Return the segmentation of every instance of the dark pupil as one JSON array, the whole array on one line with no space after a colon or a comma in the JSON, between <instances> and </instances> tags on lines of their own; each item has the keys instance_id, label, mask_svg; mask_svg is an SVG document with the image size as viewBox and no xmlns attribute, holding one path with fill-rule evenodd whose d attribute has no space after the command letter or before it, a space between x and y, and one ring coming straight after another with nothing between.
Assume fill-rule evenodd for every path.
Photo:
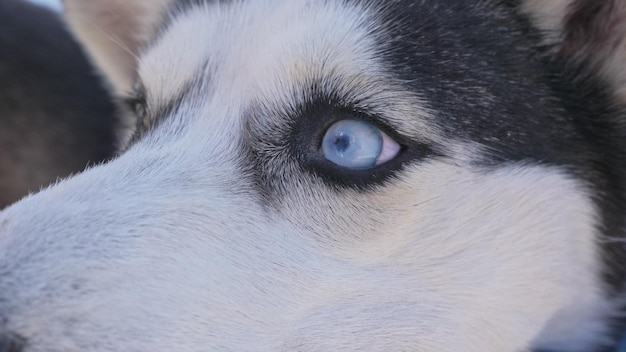
<instances>
[{"instance_id":1,"label":"dark pupil","mask_svg":"<svg viewBox=\"0 0 626 352\"><path fill-rule=\"evenodd\" d=\"M343 152L347 150L349 148L350 144L350 139L345 137L343 133L337 135L334 143L337 148L338 151Z\"/></svg>"}]
</instances>

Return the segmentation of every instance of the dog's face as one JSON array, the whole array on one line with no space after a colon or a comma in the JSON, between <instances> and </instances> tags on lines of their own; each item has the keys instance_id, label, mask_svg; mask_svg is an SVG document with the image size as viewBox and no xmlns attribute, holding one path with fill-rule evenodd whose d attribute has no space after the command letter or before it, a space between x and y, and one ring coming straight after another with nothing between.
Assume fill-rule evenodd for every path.
<instances>
[{"instance_id":1,"label":"dog's face","mask_svg":"<svg viewBox=\"0 0 626 352\"><path fill-rule=\"evenodd\" d=\"M103 33L140 25L148 29L143 49L125 57L120 51L110 55L96 39L88 44L120 92L132 86L139 124L122 156L28 198L0 214L0 314L6 334L22 339L24 351L453 351L525 351L535 346L585 351L606 341L611 304L603 248L597 244L608 211L593 195L610 189L607 175L593 168L611 143L590 141L590 135L609 131L609 125L587 132L583 120L608 113L602 94L588 94L589 104L578 104L576 83L561 76L538 47L544 42L526 17L545 9L538 1L514 6L472 1L179 1L163 17L156 4L137 0L116 4L128 15L107 28L88 15L109 10L107 2L67 3L73 23L94 21ZM138 40L116 34L116 43L131 51Z\"/></svg>"}]
</instances>

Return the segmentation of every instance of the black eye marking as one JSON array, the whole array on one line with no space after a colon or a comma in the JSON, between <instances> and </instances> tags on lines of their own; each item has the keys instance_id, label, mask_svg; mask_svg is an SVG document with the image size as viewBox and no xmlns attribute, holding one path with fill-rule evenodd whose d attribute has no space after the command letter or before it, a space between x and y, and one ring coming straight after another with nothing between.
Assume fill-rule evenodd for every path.
<instances>
[{"instance_id":1,"label":"black eye marking","mask_svg":"<svg viewBox=\"0 0 626 352\"><path fill-rule=\"evenodd\" d=\"M440 151L433 145L415 140L408 135L402 133L388 122L386 118L342 99L333 99L322 96L290 111L288 136L282 143L276 140L277 144L286 144L284 150L288 150L291 154L291 158L296 160L303 169L315 175L331 187L350 188L360 190L365 190L385 184L389 180L399 177L407 166L441 155ZM330 160L323 152L324 136L334 124L347 120L354 120L370 126L397 144L397 150L384 162L378 162L368 168L353 168L341 166Z\"/></svg>"}]
</instances>

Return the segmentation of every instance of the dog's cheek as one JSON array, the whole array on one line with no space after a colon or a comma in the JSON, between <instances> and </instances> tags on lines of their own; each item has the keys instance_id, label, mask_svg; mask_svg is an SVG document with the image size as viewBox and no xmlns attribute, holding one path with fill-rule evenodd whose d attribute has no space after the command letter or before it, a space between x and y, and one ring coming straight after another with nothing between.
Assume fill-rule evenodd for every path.
<instances>
[{"instance_id":1,"label":"dog's cheek","mask_svg":"<svg viewBox=\"0 0 626 352\"><path fill-rule=\"evenodd\" d=\"M493 339L495 350L516 350L515 343L536 340L548 346L562 346L574 336L584 336L576 344L584 347L590 340L584 329L603 331L607 328L596 319L610 309L604 302L600 276L601 266L594 241L596 212L583 187L560 170L542 167L514 166L493 170L478 170L437 161L413 167L401 180L367 199L388 212L378 214L380 221L374 232L355 238L340 238L333 248L335 255L363 268L388 267L391 273L400 275L406 279L380 283L388 293L380 297L403 293L407 296L427 287L430 293L414 296L420 299L442 299L434 306L445 307L462 303L452 323L445 325L492 332L506 339ZM378 284L363 291L376 292ZM517 327L511 330L499 330L501 327ZM499 345L509 340L513 345ZM470 340L462 342L471 345Z\"/></svg>"}]
</instances>

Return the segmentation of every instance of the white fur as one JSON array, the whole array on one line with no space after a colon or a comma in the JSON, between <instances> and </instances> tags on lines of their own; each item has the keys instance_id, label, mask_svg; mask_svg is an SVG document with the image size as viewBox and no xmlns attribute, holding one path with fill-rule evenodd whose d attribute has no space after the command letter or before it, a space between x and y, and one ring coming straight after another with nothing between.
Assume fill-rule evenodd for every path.
<instances>
[{"instance_id":1,"label":"white fur","mask_svg":"<svg viewBox=\"0 0 626 352\"><path fill-rule=\"evenodd\" d=\"M0 269L0 301L9 315L7 329L28 339L28 352L67 351L413 351L519 352L534 344L584 352L607 329L602 321L612 307L603 301L594 242L596 212L583 185L560 169L522 164L489 171L470 166L482 152L465 143L446 141L451 156L416 163L394 182L370 192L333 190L289 161L268 165L291 177L279 181L277 197L269 205L242 170L241 139L247 122L257 131L275 133L286 122L268 112L281 111L301 98L297 93L307 81L333 72L340 86L327 86L379 113L403 134L432 143L443 143L440 133L429 121L433 119L416 94L399 90L379 63L367 26L373 22L367 9L349 8L332 1L279 1L237 2L233 5L213 5L177 18L154 46L144 53L137 68L147 92L149 109L155 110L185 90L180 107L151 133L116 160L71 178L0 213ZM252 117L245 113L249 109L263 112ZM421 123L408 124L407 114Z\"/></svg>"}]
</instances>

